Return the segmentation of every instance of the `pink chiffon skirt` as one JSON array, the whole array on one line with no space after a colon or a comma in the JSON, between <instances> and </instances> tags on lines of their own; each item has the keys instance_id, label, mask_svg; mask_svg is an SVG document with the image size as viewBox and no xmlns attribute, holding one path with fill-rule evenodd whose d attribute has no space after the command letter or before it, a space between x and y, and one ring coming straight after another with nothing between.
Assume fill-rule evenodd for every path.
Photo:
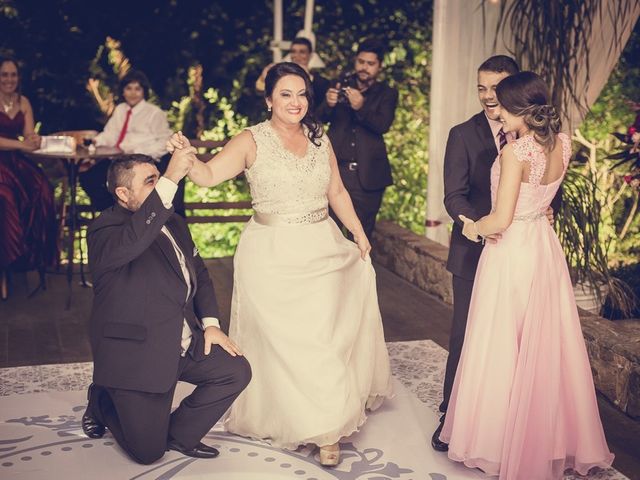
<instances>
[{"instance_id":1,"label":"pink chiffon skirt","mask_svg":"<svg viewBox=\"0 0 640 480\"><path fill-rule=\"evenodd\" d=\"M584 475L593 467L608 468L613 460L602 429L591 371L566 262L557 236L544 217L535 221L513 223L498 244L485 246L476 274L463 349L443 430L440 438L449 444L449 458L503 479L560 479L567 468Z\"/></svg>"}]
</instances>

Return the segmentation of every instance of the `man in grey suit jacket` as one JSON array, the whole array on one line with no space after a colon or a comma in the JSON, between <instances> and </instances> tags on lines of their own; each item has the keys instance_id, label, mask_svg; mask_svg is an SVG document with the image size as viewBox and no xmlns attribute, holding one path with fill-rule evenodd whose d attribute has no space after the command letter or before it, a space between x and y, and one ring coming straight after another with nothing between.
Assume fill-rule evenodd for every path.
<instances>
[{"instance_id":1,"label":"man in grey suit jacket","mask_svg":"<svg viewBox=\"0 0 640 480\"><path fill-rule=\"evenodd\" d=\"M475 221L489 213L491 209L490 170L501 148L507 140L499 120L500 112L495 89L500 80L519 71L516 62L510 57L499 55L488 59L478 68L478 95L483 110L465 122L452 128L449 134L444 161L444 180L445 194L444 203L448 213L454 221L447 265L447 269L452 273L453 295L453 316L443 393L443 401L440 406L441 416L440 424L432 436L432 447L438 451L448 451L448 445L439 439L462 349L474 279L483 244L471 242L462 235L462 221L458 218L461 214Z\"/></svg>"},{"instance_id":2,"label":"man in grey suit jacket","mask_svg":"<svg viewBox=\"0 0 640 480\"><path fill-rule=\"evenodd\" d=\"M165 174L161 177L151 158L144 155L131 155L112 162L107 173L108 188L118 203L104 211L89 227L87 236L90 266L94 284L94 300L89 329L94 364L93 383L89 388L88 406L82 420L83 431L91 438L101 438L107 428L123 450L139 463L148 464L160 459L167 450L175 450L192 457L214 458L219 451L200 442L252 378L249 365L236 346L219 328L218 309L212 282L183 218L175 214L172 203L178 184L191 167L194 148L174 152ZM194 384L196 389L171 413L172 399L178 380Z\"/></svg>"}]
</instances>

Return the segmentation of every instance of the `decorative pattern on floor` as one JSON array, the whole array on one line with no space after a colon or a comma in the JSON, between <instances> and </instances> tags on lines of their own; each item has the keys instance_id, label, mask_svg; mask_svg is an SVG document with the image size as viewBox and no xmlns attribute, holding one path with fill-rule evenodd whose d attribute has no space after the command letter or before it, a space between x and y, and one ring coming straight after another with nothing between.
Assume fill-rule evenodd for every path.
<instances>
[{"instance_id":1,"label":"decorative pattern on floor","mask_svg":"<svg viewBox=\"0 0 640 480\"><path fill-rule=\"evenodd\" d=\"M200 460L169 452L160 461L148 466L138 465L128 459L108 433L102 440L90 440L82 434L80 420L86 406L85 389L91 380L92 364L83 363L0 369L0 477L27 479L63 478L68 479L185 479L272 480L296 478L304 480L448 480L485 478L480 472L449 461L446 456L433 451L428 443L438 420L437 408L440 398L447 352L432 341L426 341L396 342L388 344L395 381L396 396L380 409L372 414L362 430L354 434L342 446L342 462L337 468L325 469L318 464L317 450L306 448L291 452L274 448L265 443L253 441L223 432L218 424L206 437L205 442L221 450L221 456L214 460ZM610 468L589 477L600 480L621 480L627 478ZM189 385L179 384L174 401L175 405L192 390Z\"/></svg>"}]
</instances>

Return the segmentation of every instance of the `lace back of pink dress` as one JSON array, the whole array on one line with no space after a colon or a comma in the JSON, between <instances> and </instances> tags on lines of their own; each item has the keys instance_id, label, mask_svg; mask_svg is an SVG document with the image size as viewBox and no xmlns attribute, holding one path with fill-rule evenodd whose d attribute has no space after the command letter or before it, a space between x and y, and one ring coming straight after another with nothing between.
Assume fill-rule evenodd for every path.
<instances>
[{"instance_id":1,"label":"lace back of pink dress","mask_svg":"<svg viewBox=\"0 0 640 480\"><path fill-rule=\"evenodd\" d=\"M534 187L542 186L541 181L547 169L548 160L548 156L540 145L535 140L533 136L526 136L513 143L514 151L517 159L523 162L528 162L530 167L528 184ZM571 153L570 146L570 140L566 134L560 132L557 139L562 143L563 155L563 167L565 172L568 165ZM561 180L561 179L557 180L548 184L548 186Z\"/></svg>"},{"instance_id":2,"label":"lace back of pink dress","mask_svg":"<svg viewBox=\"0 0 640 480\"><path fill-rule=\"evenodd\" d=\"M522 182L515 212L515 218L527 218L542 214L548 207L555 196L561 184L568 166L571 154L571 146L569 136L560 132L557 139L562 143L563 157L563 173L560 178L547 184L540 184L547 168L548 158L542 147L538 144L532 136L525 136L511 143L515 155L518 160L529 164L529 175L528 182ZM500 175L500 157L498 157L491 170L491 183L492 203L495 209L495 204Z\"/></svg>"}]
</instances>

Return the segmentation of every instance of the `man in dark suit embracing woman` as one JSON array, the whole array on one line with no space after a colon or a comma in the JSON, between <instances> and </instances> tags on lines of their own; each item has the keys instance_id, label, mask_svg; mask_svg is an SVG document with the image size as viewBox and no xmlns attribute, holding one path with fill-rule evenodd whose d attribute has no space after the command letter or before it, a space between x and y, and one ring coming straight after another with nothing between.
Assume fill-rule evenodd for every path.
<instances>
[{"instance_id":1,"label":"man in dark suit embracing woman","mask_svg":"<svg viewBox=\"0 0 640 480\"><path fill-rule=\"evenodd\" d=\"M82 420L83 431L91 438L101 438L107 428L123 450L139 463L148 464L160 459L167 450L175 450L192 457L211 458L218 456L218 450L201 443L201 439L219 419L250 381L252 369L237 347L219 328L217 303L212 282L193 242L184 219L174 213L172 202L179 181L187 174L193 163L195 148L175 150L164 176L160 177L152 158L144 155L129 155L112 163L107 174L108 187L117 204L106 210L90 225L87 236L90 266L94 284L94 300L89 329L94 363L93 383L89 388L87 409ZM194 384L196 389L171 413L172 399L178 380Z\"/></svg>"},{"instance_id":2,"label":"man in dark suit embracing woman","mask_svg":"<svg viewBox=\"0 0 640 480\"><path fill-rule=\"evenodd\" d=\"M491 210L490 169L502 147L511 139L503 132L500 120L500 111L495 90L497 85L502 79L520 71L517 63L509 56L499 55L488 58L478 69L478 96L483 110L450 130L445 153L444 166L445 208L454 221L447 265L447 269L452 273L453 299L453 315L443 392L443 401L439 408L442 413L440 423L432 437L432 447L438 451L448 451L448 445L439 439L447 409L463 344L474 279L483 244L472 242L462 235L462 222L458 217L462 215L475 221L488 214Z\"/></svg>"}]
</instances>

